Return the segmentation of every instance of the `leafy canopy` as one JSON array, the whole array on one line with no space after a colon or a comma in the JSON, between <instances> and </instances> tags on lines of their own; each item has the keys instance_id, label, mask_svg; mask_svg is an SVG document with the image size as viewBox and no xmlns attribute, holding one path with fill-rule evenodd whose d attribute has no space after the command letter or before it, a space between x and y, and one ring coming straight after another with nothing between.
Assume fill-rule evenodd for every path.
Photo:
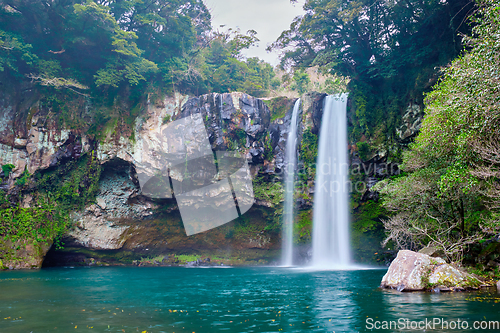
<instances>
[{"instance_id":1,"label":"leafy canopy","mask_svg":"<svg viewBox=\"0 0 500 333\"><path fill-rule=\"evenodd\" d=\"M385 206L397 214L385 224L390 234L388 239L396 242L400 247L434 245L443 248L451 258L460 259L469 244L473 244L488 234L496 234L499 228L500 190L500 43L500 7L495 0L481 0L476 15L471 19L476 25L471 36L464 39L471 50L455 60L444 72L444 77L426 99L426 113L420 133L404 159L404 168L409 174L389 183L383 190Z\"/></svg>"},{"instance_id":2,"label":"leafy canopy","mask_svg":"<svg viewBox=\"0 0 500 333\"><path fill-rule=\"evenodd\" d=\"M448 1L436 0L425 1L415 0L400 1L356 0L307 0L304 6L305 14L295 19L288 30L283 32L271 48L282 50L284 54L281 60L282 67L303 67L318 66L325 72L350 78L349 89L357 117L354 132L356 142L362 134L373 134L379 126L390 136L394 133L401 109L405 107L409 101L421 102L422 93L431 86L436 66L443 66L461 50L461 41L456 32L467 27L462 22L473 5L469 0Z\"/></svg>"}]
</instances>

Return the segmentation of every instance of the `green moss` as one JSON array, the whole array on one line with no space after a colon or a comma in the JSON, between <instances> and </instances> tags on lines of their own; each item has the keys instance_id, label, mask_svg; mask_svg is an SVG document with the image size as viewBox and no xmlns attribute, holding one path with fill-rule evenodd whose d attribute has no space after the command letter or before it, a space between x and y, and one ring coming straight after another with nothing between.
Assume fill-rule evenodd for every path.
<instances>
[{"instance_id":1,"label":"green moss","mask_svg":"<svg viewBox=\"0 0 500 333\"><path fill-rule=\"evenodd\" d=\"M29 130L31 129L32 121L32 119L34 115L38 110L36 107L33 107L29 109L27 116L26 124L26 128Z\"/></svg>"},{"instance_id":2,"label":"green moss","mask_svg":"<svg viewBox=\"0 0 500 333\"><path fill-rule=\"evenodd\" d=\"M269 203L274 207L275 207L284 201L284 192L283 185L279 182L269 181L261 177L256 177L253 181L253 185L254 195L256 199L263 200Z\"/></svg>"},{"instance_id":3,"label":"green moss","mask_svg":"<svg viewBox=\"0 0 500 333\"><path fill-rule=\"evenodd\" d=\"M104 136L105 136L109 134L112 136L116 135L116 132L118 125L119 118L117 117L113 117L108 121L104 127L103 132Z\"/></svg>"},{"instance_id":4,"label":"green moss","mask_svg":"<svg viewBox=\"0 0 500 333\"><path fill-rule=\"evenodd\" d=\"M303 133L302 138L299 155L300 159L303 163L304 167L299 170L299 177L303 182L307 182L307 180L315 178L316 170L316 160L318 153L318 147L319 139L317 135L313 134L310 128L306 128Z\"/></svg>"},{"instance_id":5,"label":"green moss","mask_svg":"<svg viewBox=\"0 0 500 333\"><path fill-rule=\"evenodd\" d=\"M369 144L366 142L358 142L356 145L358 150L358 154L361 160L363 161L367 161L369 157L370 151L371 150Z\"/></svg>"},{"instance_id":6,"label":"green moss","mask_svg":"<svg viewBox=\"0 0 500 333\"><path fill-rule=\"evenodd\" d=\"M271 138L269 132L266 132L266 134L264 138L264 159L268 161L272 161L274 157L274 150L272 146L272 143Z\"/></svg>"},{"instance_id":7,"label":"green moss","mask_svg":"<svg viewBox=\"0 0 500 333\"><path fill-rule=\"evenodd\" d=\"M19 207L6 208L2 210L0 218L0 233L4 238L14 242L21 240L32 240L36 243L51 243L53 239L62 235L70 223L69 216L66 211L59 209L56 202L52 198L45 196L40 196L36 202L36 206L27 208Z\"/></svg>"},{"instance_id":8,"label":"green moss","mask_svg":"<svg viewBox=\"0 0 500 333\"><path fill-rule=\"evenodd\" d=\"M136 118L141 114L142 108L142 103L137 103L130 111L128 115L127 114L125 118L125 122L130 128L134 123Z\"/></svg>"},{"instance_id":9,"label":"green moss","mask_svg":"<svg viewBox=\"0 0 500 333\"><path fill-rule=\"evenodd\" d=\"M35 244L50 244L54 241L57 246L61 246L59 240L71 224L69 216L70 211L83 208L86 203L93 200L98 189L98 182L100 174L100 165L93 152L76 161L72 161L44 174L36 174L35 181L36 191L32 193L32 201L29 208L18 205L10 205L3 194L0 207L0 234L4 240L14 243L21 241L27 241ZM25 185L30 174L26 173L17 181L19 186Z\"/></svg>"},{"instance_id":10,"label":"green moss","mask_svg":"<svg viewBox=\"0 0 500 333\"><path fill-rule=\"evenodd\" d=\"M351 226L351 241L355 259L359 262L372 263L384 263L392 256L382 248L381 243L385 236L385 231L382 220L386 215L384 210L378 202L370 201L364 203L354 200L351 205L358 204L357 208L353 210Z\"/></svg>"},{"instance_id":11,"label":"green moss","mask_svg":"<svg viewBox=\"0 0 500 333\"><path fill-rule=\"evenodd\" d=\"M0 190L0 208L1 208L8 203L7 194L2 190Z\"/></svg>"},{"instance_id":12,"label":"green moss","mask_svg":"<svg viewBox=\"0 0 500 333\"><path fill-rule=\"evenodd\" d=\"M497 283L496 282L500 280L500 268L499 266L493 267L487 267L480 265L478 265L474 267L469 267L468 270L469 273L474 274L480 277L486 281L488 283L493 285Z\"/></svg>"},{"instance_id":13,"label":"green moss","mask_svg":"<svg viewBox=\"0 0 500 333\"><path fill-rule=\"evenodd\" d=\"M235 130L234 133L235 138L240 146L241 147L245 147L246 143L246 139L247 137L246 132L242 129L239 128Z\"/></svg>"},{"instance_id":14,"label":"green moss","mask_svg":"<svg viewBox=\"0 0 500 333\"><path fill-rule=\"evenodd\" d=\"M378 202L369 201L360 205L355 213L355 221L353 224L354 230L362 232L366 232L372 230L374 230L381 225L380 218L384 216L386 212Z\"/></svg>"},{"instance_id":15,"label":"green moss","mask_svg":"<svg viewBox=\"0 0 500 333\"><path fill-rule=\"evenodd\" d=\"M294 233L295 237L294 238L297 243L305 243L311 240L312 224L312 210L305 210L298 213L297 220L294 226Z\"/></svg>"},{"instance_id":16,"label":"green moss","mask_svg":"<svg viewBox=\"0 0 500 333\"><path fill-rule=\"evenodd\" d=\"M77 160L73 160L62 165L51 171L37 175L36 180L36 184L39 191L54 198L59 204L67 209L82 209L86 203L93 201L99 189L98 183L102 169L96 155L95 151L83 156Z\"/></svg>"},{"instance_id":17,"label":"green moss","mask_svg":"<svg viewBox=\"0 0 500 333\"><path fill-rule=\"evenodd\" d=\"M264 102L268 107L270 109L271 117L271 121L274 121L285 116L287 112L291 107L292 100L287 97L279 97L268 100L264 100Z\"/></svg>"},{"instance_id":18,"label":"green moss","mask_svg":"<svg viewBox=\"0 0 500 333\"><path fill-rule=\"evenodd\" d=\"M8 178L11 172L15 167L15 165L11 164L4 164L6 165L2 165L2 169L4 176L4 178Z\"/></svg>"},{"instance_id":19,"label":"green moss","mask_svg":"<svg viewBox=\"0 0 500 333\"><path fill-rule=\"evenodd\" d=\"M163 118L162 123L165 124L169 123L171 119L171 115L169 114L168 114Z\"/></svg>"},{"instance_id":20,"label":"green moss","mask_svg":"<svg viewBox=\"0 0 500 333\"><path fill-rule=\"evenodd\" d=\"M27 169L26 167L21 176L21 177L16 180L15 185L19 186L23 186L26 185L31 175L29 173Z\"/></svg>"},{"instance_id":21,"label":"green moss","mask_svg":"<svg viewBox=\"0 0 500 333\"><path fill-rule=\"evenodd\" d=\"M179 262L181 264L187 264L185 263L196 261L202 257L199 255L176 255L175 257Z\"/></svg>"},{"instance_id":22,"label":"green moss","mask_svg":"<svg viewBox=\"0 0 500 333\"><path fill-rule=\"evenodd\" d=\"M430 283L429 279L432 272L432 268L430 265L423 273L421 279L424 289L428 290L432 289L437 285L435 284Z\"/></svg>"},{"instance_id":23,"label":"green moss","mask_svg":"<svg viewBox=\"0 0 500 333\"><path fill-rule=\"evenodd\" d=\"M153 264L156 262L160 263L164 260L165 256L166 255L160 255L153 257L141 258L139 261L142 265L147 264Z\"/></svg>"}]
</instances>

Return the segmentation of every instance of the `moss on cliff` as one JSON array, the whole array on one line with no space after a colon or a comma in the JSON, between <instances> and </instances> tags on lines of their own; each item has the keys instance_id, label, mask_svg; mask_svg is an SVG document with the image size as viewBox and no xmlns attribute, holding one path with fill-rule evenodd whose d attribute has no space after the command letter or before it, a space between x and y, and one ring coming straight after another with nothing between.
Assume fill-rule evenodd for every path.
<instances>
[{"instance_id":1,"label":"moss on cliff","mask_svg":"<svg viewBox=\"0 0 500 333\"><path fill-rule=\"evenodd\" d=\"M284 191L283 186L280 182L275 179L267 179L262 176L256 177L253 181L253 187L254 195L256 199L264 201L271 205L271 207L277 207L280 203L284 201Z\"/></svg>"},{"instance_id":2,"label":"moss on cliff","mask_svg":"<svg viewBox=\"0 0 500 333\"><path fill-rule=\"evenodd\" d=\"M296 243L302 244L306 244L310 242L312 238L312 221L313 213L312 209L309 209L298 212L294 226L294 239Z\"/></svg>"},{"instance_id":3,"label":"moss on cliff","mask_svg":"<svg viewBox=\"0 0 500 333\"><path fill-rule=\"evenodd\" d=\"M379 202L371 201L358 203L358 207L353 210L351 226L351 239L354 257L357 262L388 264L392 258L393 253L382 248L381 242L384 238L384 228L381 221L385 216L386 213Z\"/></svg>"},{"instance_id":4,"label":"moss on cliff","mask_svg":"<svg viewBox=\"0 0 500 333\"><path fill-rule=\"evenodd\" d=\"M0 256L5 266L28 268L34 266L40 266L43 255L46 251L42 248L50 247L54 241L57 248L61 246L60 238L71 225L70 212L74 210L82 209L84 205L93 200L98 189L98 184L101 168L94 154L90 153L77 160L72 160L48 171L38 173L32 177L25 176L22 183L18 182L16 187L10 194L0 193L0 234L3 238L0 248ZM19 266L18 262L25 261L25 265Z\"/></svg>"},{"instance_id":5,"label":"moss on cliff","mask_svg":"<svg viewBox=\"0 0 500 333\"><path fill-rule=\"evenodd\" d=\"M274 121L280 118L283 118L286 114L291 108L293 104L293 100L287 97L282 96L267 100L264 100L264 102L268 107L270 109L271 115L271 121Z\"/></svg>"}]
</instances>

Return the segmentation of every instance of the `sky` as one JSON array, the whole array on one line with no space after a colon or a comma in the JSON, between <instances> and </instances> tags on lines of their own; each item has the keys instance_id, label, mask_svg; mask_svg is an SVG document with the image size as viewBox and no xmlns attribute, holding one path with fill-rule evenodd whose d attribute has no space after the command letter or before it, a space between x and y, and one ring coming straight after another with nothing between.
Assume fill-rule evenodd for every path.
<instances>
[{"instance_id":1,"label":"sky","mask_svg":"<svg viewBox=\"0 0 500 333\"><path fill-rule=\"evenodd\" d=\"M216 29L221 25L225 25L225 28L240 28L242 34L251 29L257 31L257 37L260 41L257 46L244 51L243 54L248 57L258 57L274 65L279 63L279 54L266 52L266 47L277 39L283 31L289 29L291 23L296 16L302 15L304 0L300 0L297 4L293 4L288 0L204 0L212 15L212 26Z\"/></svg>"}]
</instances>

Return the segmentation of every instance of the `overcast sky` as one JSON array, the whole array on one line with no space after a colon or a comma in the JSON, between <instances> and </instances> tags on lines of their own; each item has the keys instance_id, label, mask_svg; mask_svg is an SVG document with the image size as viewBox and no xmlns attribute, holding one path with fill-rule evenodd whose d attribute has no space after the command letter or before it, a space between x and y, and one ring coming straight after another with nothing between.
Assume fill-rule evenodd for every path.
<instances>
[{"instance_id":1,"label":"overcast sky","mask_svg":"<svg viewBox=\"0 0 500 333\"><path fill-rule=\"evenodd\" d=\"M265 51L266 47L277 39L280 35L282 31L289 29L290 25L295 17L303 13L302 7L304 3L304 0L299 1L296 5L291 4L289 0L203 0L212 13L212 27L217 28L223 24L233 29L240 28L241 32L244 33L251 29L255 30L260 41L257 47L253 47L243 53L248 57L252 57L256 56L274 65L278 64L278 54L274 53L269 53Z\"/></svg>"}]
</instances>

